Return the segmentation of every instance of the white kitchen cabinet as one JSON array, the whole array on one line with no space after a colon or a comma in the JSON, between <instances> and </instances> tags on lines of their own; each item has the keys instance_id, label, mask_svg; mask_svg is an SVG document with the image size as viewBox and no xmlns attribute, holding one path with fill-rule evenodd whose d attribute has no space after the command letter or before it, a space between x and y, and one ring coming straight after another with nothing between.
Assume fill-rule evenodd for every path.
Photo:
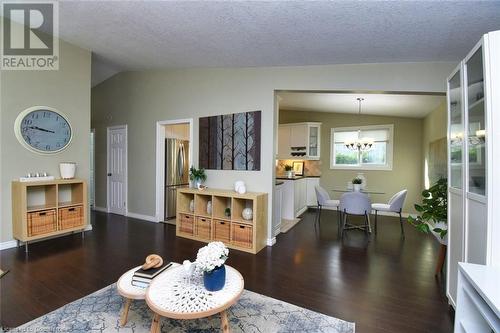
<instances>
[{"instance_id":1,"label":"white kitchen cabinet","mask_svg":"<svg viewBox=\"0 0 500 333\"><path fill-rule=\"evenodd\" d=\"M281 222L282 218L282 213L283 193L284 183L282 183L278 185L275 185L273 198L274 202L272 228L272 233L273 237L280 233Z\"/></svg>"},{"instance_id":2,"label":"white kitchen cabinet","mask_svg":"<svg viewBox=\"0 0 500 333\"><path fill-rule=\"evenodd\" d=\"M307 188L307 180L306 178L302 178L294 181L294 207L295 217L297 217L301 215L307 208L306 196Z\"/></svg>"},{"instance_id":3,"label":"white kitchen cabinet","mask_svg":"<svg viewBox=\"0 0 500 333\"><path fill-rule=\"evenodd\" d=\"M458 262L500 266L500 212L493 204L500 202L500 174L498 170L500 166L500 31L495 31L484 35L478 43L450 76L448 80L448 144L449 150L448 177L449 181L448 196L448 254L447 295L452 305L456 304L457 294Z\"/></svg>"},{"instance_id":4,"label":"white kitchen cabinet","mask_svg":"<svg viewBox=\"0 0 500 333\"><path fill-rule=\"evenodd\" d=\"M281 124L278 128L278 158L286 159L318 160L320 157L321 127L321 123L311 122L301 123Z\"/></svg>"},{"instance_id":5,"label":"white kitchen cabinet","mask_svg":"<svg viewBox=\"0 0 500 333\"><path fill-rule=\"evenodd\" d=\"M319 177L309 177L305 179L307 183L306 196L306 203L308 207L313 207L317 206L317 200L315 191L315 187L319 185Z\"/></svg>"},{"instance_id":6,"label":"white kitchen cabinet","mask_svg":"<svg viewBox=\"0 0 500 333\"><path fill-rule=\"evenodd\" d=\"M290 155L290 141L291 127L289 126L279 126L278 129L278 157L283 158L288 158Z\"/></svg>"},{"instance_id":7,"label":"white kitchen cabinet","mask_svg":"<svg viewBox=\"0 0 500 333\"><path fill-rule=\"evenodd\" d=\"M307 180L310 178L298 178L291 180L282 180L284 183L283 187L282 202L282 219L292 219L296 218L306 211L308 207L307 202Z\"/></svg>"}]
</instances>

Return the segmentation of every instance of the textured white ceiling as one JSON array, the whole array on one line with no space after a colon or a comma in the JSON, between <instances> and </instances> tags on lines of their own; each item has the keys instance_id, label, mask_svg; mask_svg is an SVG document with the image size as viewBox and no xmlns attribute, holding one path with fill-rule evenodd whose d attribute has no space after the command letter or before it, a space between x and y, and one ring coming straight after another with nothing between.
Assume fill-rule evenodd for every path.
<instances>
[{"instance_id":1,"label":"textured white ceiling","mask_svg":"<svg viewBox=\"0 0 500 333\"><path fill-rule=\"evenodd\" d=\"M65 40L92 50L95 54L95 60L113 67L115 71L159 68L273 66L392 62L437 61L457 61L465 56L482 34L500 28L500 1L386 1L217 1L66 1L60 3L60 34ZM102 64L99 71L105 71Z\"/></svg>"},{"instance_id":2,"label":"textured white ceiling","mask_svg":"<svg viewBox=\"0 0 500 333\"><path fill-rule=\"evenodd\" d=\"M324 112L349 113L358 113L358 97L364 98L361 105L361 114L368 115L376 115L417 118L422 118L434 110L442 103L446 100L446 96L393 94L325 93L293 92L279 92L281 98L279 105L280 109L285 110L313 111Z\"/></svg>"}]
</instances>

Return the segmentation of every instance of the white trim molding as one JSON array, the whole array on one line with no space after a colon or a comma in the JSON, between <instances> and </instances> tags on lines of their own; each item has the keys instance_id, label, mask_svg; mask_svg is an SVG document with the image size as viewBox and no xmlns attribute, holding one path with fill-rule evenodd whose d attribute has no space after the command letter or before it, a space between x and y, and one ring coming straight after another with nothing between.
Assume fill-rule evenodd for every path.
<instances>
[{"instance_id":1,"label":"white trim molding","mask_svg":"<svg viewBox=\"0 0 500 333\"><path fill-rule=\"evenodd\" d=\"M274 246L272 245L276 244L276 237L272 237L274 238L268 238L267 241L267 246Z\"/></svg>"},{"instance_id":2,"label":"white trim molding","mask_svg":"<svg viewBox=\"0 0 500 333\"><path fill-rule=\"evenodd\" d=\"M125 216L129 217L146 221L158 223L160 221L154 216L153 216L141 214L131 212L127 212L127 215Z\"/></svg>"},{"instance_id":3,"label":"white trim molding","mask_svg":"<svg viewBox=\"0 0 500 333\"><path fill-rule=\"evenodd\" d=\"M17 247L17 241L15 240L11 240L9 241L1 242L0 245L0 250L4 250Z\"/></svg>"},{"instance_id":4,"label":"white trim molding","mask_svg":"<svg viewBox=\"0 0 500 333\"><path fill-rule=\"evenodd\" d=\"M330 143L330 169L349 170L373 170L392 171L393 167L394 134L394 124L386 124L384 125L373 125L350 127L345 127L331 128ZM337 132L353 131L374 130L381 130L383 129L388 130L389 136L387 141L386 156L386 164L382 165L383 164L369 165L371 164L340 165L335 164L335 149L334 134Z\"/></svg>"},{"instance_id":5,"label":"white trim molding","mask_svg":"<svg viewBox=\"0 0 500 333\"><path fill-rule=\"evenodd\" d=\"M106 207L94 206L93 206L92 210L101 212L108 213L108 209Z\"/></svg>"},{"instance_id":6,"label":"white trim molding","mask_svg":"<svg viewBox=\"0 0 500 333\"><path fill-rule=\"evenodd\" d=\"M190 165L194 165L193 155L194 139L193 118L186 119L181 119L157 121L156 124L156 182L155 180L156 187L155 191L156 195L155 222L164 221L164 209L165 167L165 125L184 124L189 124L189 139L190 143L189 148L189 161Z\"/></svg>"}]
</instances>

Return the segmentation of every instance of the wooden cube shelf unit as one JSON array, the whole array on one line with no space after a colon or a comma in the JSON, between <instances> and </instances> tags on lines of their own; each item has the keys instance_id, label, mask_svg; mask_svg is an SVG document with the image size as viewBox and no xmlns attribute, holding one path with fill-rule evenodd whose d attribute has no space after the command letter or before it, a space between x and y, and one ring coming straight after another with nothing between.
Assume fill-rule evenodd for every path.
<instances>
[{"instance_id":1,"label":"wooden cube shelf unit","mask_svg":"<svg viewBox=\"0 0 500 333\"><path fill-rule=\"evenodd\" d=\"M79 231L84 230L88 223L87 210L87 186L85 181L76 179L66 180L62 180L27 182L12 181L12 209L13 235L15 239L25 242L75 231Z\"/></svg>"},{"instance_id":2,"label":"wooden cube shelf unit","mask_svg":"<svg viewBox=\"0 0 500 333\"><path fill-rule=\"evenodd\" d=\"M222 241L230 248L256 254L267 245L267 205L268 199L266 193L258 193L248 192L244 194L239 194L233 191L227 190L208 189L202 190L184 188L177 191L177 215L176 232L177 236L206 242L215 241ZM252 208L254 217L250 220L243 219L242 214L244 208ZM206 207L210 200L212 207L211 211ZM227 207L231 210L231 214L227 217L226 212Z\"/></svg>"}]
</instances>

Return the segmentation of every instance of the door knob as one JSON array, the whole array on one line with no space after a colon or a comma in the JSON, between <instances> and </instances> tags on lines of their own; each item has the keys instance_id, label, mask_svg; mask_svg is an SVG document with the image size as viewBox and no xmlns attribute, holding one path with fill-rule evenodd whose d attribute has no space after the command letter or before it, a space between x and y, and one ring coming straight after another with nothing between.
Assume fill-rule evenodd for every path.
<instances>
[{"instance_id":1,"label":"door knob","mask_svg":"<svg viewBox=\"0 0 500 333\"><path fill-rule=\"evenodd\" d=\"M108 177L112 176L112 173L108 173L107 175Z\"/></svg>"}]
</instances>

